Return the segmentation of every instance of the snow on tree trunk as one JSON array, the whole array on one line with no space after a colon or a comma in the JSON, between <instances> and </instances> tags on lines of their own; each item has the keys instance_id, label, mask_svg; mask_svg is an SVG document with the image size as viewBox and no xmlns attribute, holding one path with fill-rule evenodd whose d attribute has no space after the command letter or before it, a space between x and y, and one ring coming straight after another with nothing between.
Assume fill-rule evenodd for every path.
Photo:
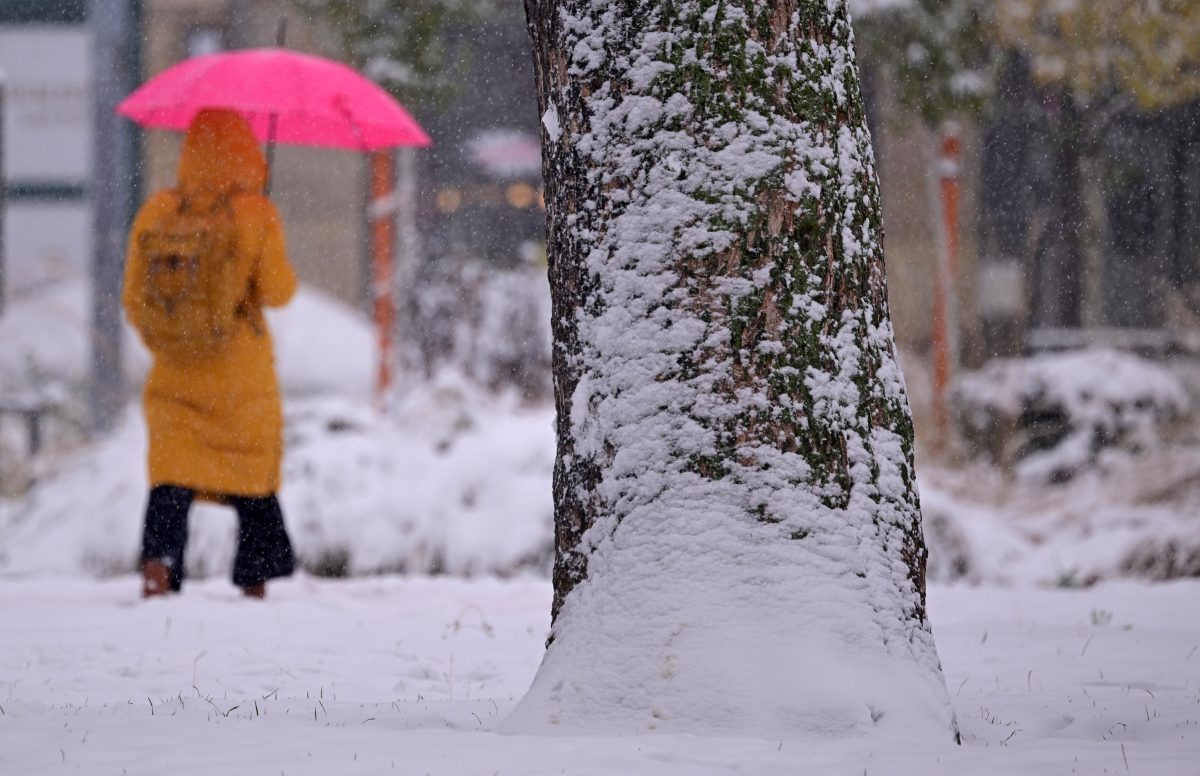
<instances>
[{"instance_id":1,"label":"snow on tree trunk","mask_svg":"<svg viewBox=\"0 0 1200 776\"><path fill-rule=\"evenodd\" d=\"M873 730L951 738L956 729L924 607L925 555L912 458L912 425L887 310L878 189L844 0L526 0L542 114L553 316L558 449L554 482L557 554L552 642L529 692L505 725L509 730L624 732L656 730L797 737L856 735Z\"/></svg>"}]
</instances>

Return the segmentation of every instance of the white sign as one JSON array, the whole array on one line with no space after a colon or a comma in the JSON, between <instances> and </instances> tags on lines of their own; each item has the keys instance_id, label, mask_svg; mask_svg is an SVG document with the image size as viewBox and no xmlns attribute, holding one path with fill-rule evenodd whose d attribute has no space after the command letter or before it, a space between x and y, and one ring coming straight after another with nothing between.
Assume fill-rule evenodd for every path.
<instances>
[{"instance_id":1,"label":"white sign","mask_svg":"<svg viewBox=\"0 0 1200 776\"><path fill-rule=\"evenodd\" d=\"M4 82L4 167L1 185L8 185L10 194L3 212L4 228L5 293L9 299L61 278L84 274L91 261L91 206L78 192L87 190L92 175L92 122L91 35L84 26L46 25L16 25L0 27L0 69Z\"/></svg>"},{"instance_id":2,"label":"white sign","mask_svg":"<svg viewBox=\"0 0 1200 776\"><path fill-rule=\"evenodd\" d=\"M85 199L63 200L10 200L5 209L6 274L7 298L18 296L61 279L85 275L90 264L92 217L90 203Z\"/></svg>"},{"instance_id":3,"label":"white sign","mask_svg":"<svg viewBox=\"0 0 1200 776\"><path fill-rule=\"evenodd\" d=\"M978 266L978 299L980 311L987 317L1005 317L1018 316L1024 312L1026 303L1025 278L1022 264L1014 259L1002 261L981 261Z\"/></svg>"},{"instance_id":4,"label":"white sign","mask_svg":"<svg viewBox=\"0 0 1200 776\"><path fill-rule=\"evenodd\" d=\"M84 27L20 25L0 28L0 67L5 83L4 156L8 184L31 183L83 184L90 177L92 166L92 98L90 33Z\"/></svg>"}]
</instances>

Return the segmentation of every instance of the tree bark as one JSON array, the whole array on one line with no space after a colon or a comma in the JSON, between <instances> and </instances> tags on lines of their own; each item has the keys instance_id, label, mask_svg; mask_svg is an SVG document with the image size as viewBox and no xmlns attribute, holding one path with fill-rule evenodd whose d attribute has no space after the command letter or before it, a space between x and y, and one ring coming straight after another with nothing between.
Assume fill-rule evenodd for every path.
<instances>
[{"instance_id":1,"label":"tree bark","mask_svg":"<svg viewBox=\"0 0 1200 776\"><path fill-rule=\"evenodd\" d=\"M846 697L826 698L812 687L836 664L892 685L887 664L916 679L905 693L948 738L954 726L925 612L925 558L912 455L913 431L887 310L878 189L845 4L820 0L526 0L542 119L558 449L554 478L556 551L552 643L533 687L513 718L516 727L626 721L652 728L762 732L782 724L794 734L813 728L844 735L905 718L888 689L849 688ZM734 652L753 643L755 660L774 667L769 687L716 674L747 659ZM727 649L729 664L716 669L709 661Z\"/></svg>"},{"instance_id":2,"label":"tree bark","mask_svg":"<svg viewBox=\"0 0 1200 776\"><path fill-rule=\"evenodd\" d=\"M582 373L579 335L575 313L596 288L595 280L582 265L588 248L583 229L577 227L582 203L594 200L598 186L589 182L589 160L575 148L553 141L546 119L555 116L553 96L583 111L584 82L568 77L567 53L558 47L564 35L559 6L550 0L526 0L526 12L532 41L539 110L543 117L542 128L544 196L547 208L547 262L552 295L552 368L556 416L557 455L553 474L553 492L555 508L555 562L553 572L554 594L551 616L556 617L566 595L587 573L586 557L581 547L583 533L591 524L600 505L589 498L601 480L597 461L576 455L570 421L570 404ZM572 135L579 134L580 126L573 126Z\"/></svg>"}]
</instances>

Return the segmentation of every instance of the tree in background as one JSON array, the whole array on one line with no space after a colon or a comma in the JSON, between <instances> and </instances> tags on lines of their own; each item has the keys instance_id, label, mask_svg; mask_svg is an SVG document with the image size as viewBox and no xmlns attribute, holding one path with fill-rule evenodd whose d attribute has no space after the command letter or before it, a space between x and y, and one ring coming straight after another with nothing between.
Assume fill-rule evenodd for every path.
<instances>
[{"instance_id":1,"label":"tree in background","mask_svg":"<svg viewBox=\"0 0 1200 776\"><path fill-rule=\"evenodd\" d=\"M993 25L993 0L917 0L902 4L883 4L877 11L870 0L860 0L859 7L862 16L854 19L860 53L866 61L879 64L894 74L901 104L932 128L955 114L980 112L993 91L994 37L986 33Z\"/></svg>"},{"instance_id":2,"label":"tree in background","mask_svg":"<svg viewBox=\"0 0 1200 776\"><path fill-rule=\"evenodd\" d=\"M465 22L491 9L491 0L292 0L296 5L313 16L324 19L340 41L343 54L352 65L380 84L404 104L416 107L440 106L456 94L461 82L461 60L447 43L446 30L451 24Z\"/></svg>"},{"instance_id":3,"label":"tree in background","mask_svg":"<svg viewBox=\"0 0 1200 776\"><path fill-rule=\"evenodd\" d=\"M556 551L552 641L531 689L508 723L514 729L662 730L797 736L845 736L880 731L951 741L955 727L925 609L925 552L913 463L913 427L889 322L875 167L864 115L845 2L818 0L526 0L542 119L553 315L558 450L554 480Z\"/></svg>"},{"instance_id":4,"label":"tree in background","mask_svg":"<svg viewBox=\"0 0 1200 776\"><path fill-rule=\"evenodd\" d=\"M895 70L903 104L933 125L956 112L985 110L1006 51L1027 57L1032 78L1040 85L1063 88L1083 103L1120 98L1135 100L1142 109L1157 109L1200 98L1200 5L1188 0L1094 0L1064 3L1057 0L915 0L870 11L858 22L861 47L869 58L886 63Z\"/></svg>"},{"instance_id":5,"label":"tree in background","mask_svg":"<svg viewBox=\"0 0 1200 776\"><path fill-rule=\"evenodd\" d=\"M999 45L1025 52L1030 59L1032 76L1039 83L1060 85L1081 100L1101 100L1119 95L1136 101L1140 107L1149 111L1200 98L1200 5L1190 0L1093 0L1087 3L1064 3L1047 0L1006 1L996 3L994 37Z\"/></svg>"},{"instance_id":6,"label":"tree in background","mask_svg":"<svg viewBox=\"0 0 1200 776\"><path fill-rule=\"evenodd\" d=\"M1066 3L1055 0L919 0L866 15L861 25L865 56L896 72L901 103L932 127L955 114L987 118L984 142L997 176L986 181L984 196L997 198L991 207L1002 222L1027 209L1018 235L998 235L1000 254L1027 253L1032 287L1032 323L1044 327L1105 324L1106 247L1104 241L1125 226L1112 223L1112 216L1128 220L1130 209L1110 204L1121 195L1114 190L1132 180L1147 180L1143 188L1170 187L1172 183L1154 179L1146 147L1123 156L1113 153L1114 136L1143 117L1157 114L1200 99L1200 5L1190 0L1094 0ZM1039 169L1046 177L1043 191L1032 191ZM1050 158L1032 160L1040 143ZM1153 253L1157 249L1144 245L1126 252ZM1029 194L1003 192L1024 187Z\"/></svg>"},{"instance_id":7,"label":"tree in background","mask_svg":"<svg viewBox=\"0 0 1200 776\"><path fill-rule=\"evenodd\" d=\"M1164 168L1156 169L1155 156L1176 143L1170 121L1140 132L1135 125L1200 97L1200 6L1189 0L1104 0L1067 4L1042 1L998 3L995 21L998 46L1023 54L1033 83L1051 94L1058 108L1050 134L1056 141L1057 173L1064 180L1058 199L1059 217L1047 219L1048 234L1074 256L1067 265L1079 270L1054 273L1061 283L1076 287L1063 305L1052 291L1035 286L1033 314L1037 323L1095 326L1122 322L1128 325L1161 325L1164 301L1150 289L1173 285L1180 279L1171 277L1169 249L1155 239L1154 208L1177 208L1178 193L1165 197L1155 192L1176 191L1185 172L1181 158L1170 159ZM1136 296L1117 273L1123 273L1140 285ZM1171 216L1176 222L1187 214L1179 213ZM1132 207L1118 203L1133 198Z\"/></svg>"}]
</instances>

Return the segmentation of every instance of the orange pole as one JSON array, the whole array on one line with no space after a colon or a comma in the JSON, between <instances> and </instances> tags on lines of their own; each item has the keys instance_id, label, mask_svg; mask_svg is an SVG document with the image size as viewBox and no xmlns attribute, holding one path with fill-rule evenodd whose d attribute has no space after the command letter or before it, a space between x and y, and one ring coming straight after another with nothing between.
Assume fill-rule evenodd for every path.
<instances>
[{"instance_id":1,"label":"orange pole","mask_svg":"<svg viewBox=\"0 0 1200 776\"><path fill-rule=\"evenodd\" d=\"M959 173L961 162L961 140L954 125L947 124L941 130L938 152L939 201L941 213L941 249L934 291L932 343L933 379L933 407L937 436L937 446L942 447L947 439L950 428L950 416L948 395L953 376L957 338L954 334L956 321L953 309L953 299L959 252L958 214L960 191Z\"/></svg>"},{"instance_id":2,"label":"orange pole","mask_svg":"<svg viewBox=\"0 0 1200 776\"><path fill-rule=\"evenodd\" d=\"M395 229L394 206L394 191L395 173L394 154L390 151L374 151L369 154L370 166L370 203L369 207L370 239L373 273L374 317L377 333L378 365L375 389L376 404L385 407L387 391L392 382L394 363L393 330L395 318L393 289Z\"/></svg>"}]
</instances>

